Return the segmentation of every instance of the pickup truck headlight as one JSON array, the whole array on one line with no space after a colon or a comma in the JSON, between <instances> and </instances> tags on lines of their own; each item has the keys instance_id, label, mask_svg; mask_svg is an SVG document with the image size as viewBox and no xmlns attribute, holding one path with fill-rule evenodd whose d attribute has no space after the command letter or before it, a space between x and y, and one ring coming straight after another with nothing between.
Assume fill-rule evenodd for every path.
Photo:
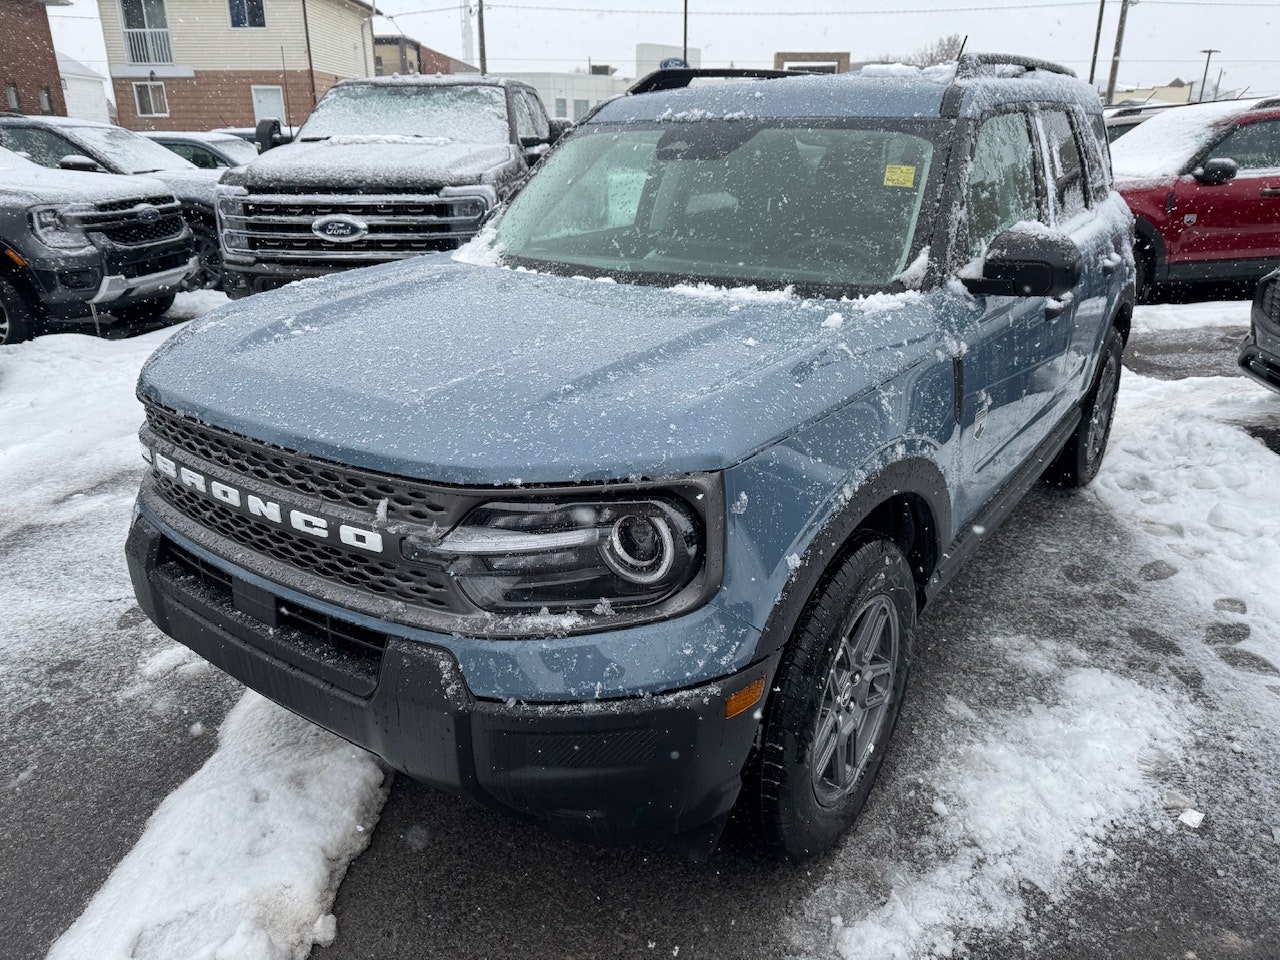
<instances>
[{"instance_id":1,"label":"pickup truck headlight","mask_svg":"<svg viewBox=\"0 0 1280 960\"><path fill-rule=\"evenodd\" d=\"M407 538L403 549L410 559L430 559L443 563L470 600L481 609L502 614L551 612L608 613L660 603L687 588L706 564L707 527L697 510L680 496L659 494L612 500L577 500L569 502L492 502L476 508L449 534L434 544Z\"/></svg>"},{"instance_id":2,"label":"pickup truck headlight","mask_svg":"<svg viewBox=\"0 0 1280 960\"><path fill-rule=\"evenodd\" d=\"M88 204L73 204L71 205L49 205L33 207L29 210L31 227L37 238L47 246L58 249L71 250L89 248L91 244L82 227L76 219L80 214L93 212L93 206Z\"/></svg>"}]
</instances>

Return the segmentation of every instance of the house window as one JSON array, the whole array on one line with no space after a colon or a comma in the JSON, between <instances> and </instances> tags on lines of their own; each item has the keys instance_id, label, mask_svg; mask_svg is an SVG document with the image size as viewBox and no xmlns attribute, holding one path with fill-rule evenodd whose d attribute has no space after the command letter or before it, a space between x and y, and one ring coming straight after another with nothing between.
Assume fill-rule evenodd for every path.
<instances>
[{"instance_id":1,"label":"house window","mask_svg":"<svg viewBox=\"0 0 1280 960\"><path fill-rule=\"evenodd\" d=\"M580 120L585 116L589 109L589 101L585 99L574 99L573 106L574 111L573 118L576 121Z\"/></svg>"},{"instance_id":2,"label":"house window","mask_svg":"<svg viewBox=\"0 0 1280 960\"><path fill-rule=\"evenodd\" d=\"M52 115L54 110L50 88L47 86L42 86L39 91L39 96L40 110L43 115Z\"/></svg>"},{"instance_id":3,"label":"house window","mask_svg":"<svg viewBox=\"0 0 1280 960\"><path fill-rule=\"evenodd\" d=\"M163 82L140 82L133 84L137 113L138 117L164 117L169 115L165 85Z\"/></svg>"},{"instance_id":4,"label":"house window","mask_svg":"<svg viewBox=\"0 0 1280 960\"><path fill-rule=\"evenodd\" d=\"M252 27L261 28L265 26L264 0L229 0L230 23L233 28Z\"/></svg>"},{"instance_id":5,"label":"house window","mask_svg":"<svg viewBox=\"0 0 1280 960\"><path fill-rule=\"evenodd\" d=\"M16 85L11 84L6 87L6 101L8 109L15 112L19 110L20 106L19 94Z\"/></svg>"},{"instance_id":6,"label":"house window","mask_svg":"<svg viewBox=\"0 0 1280 960\"><path fill-rule=\"evenodd\" d=\"M567 102L566 98L556 98L554 104L556 118L567 118Z\"/></svg>"}]
</instances>

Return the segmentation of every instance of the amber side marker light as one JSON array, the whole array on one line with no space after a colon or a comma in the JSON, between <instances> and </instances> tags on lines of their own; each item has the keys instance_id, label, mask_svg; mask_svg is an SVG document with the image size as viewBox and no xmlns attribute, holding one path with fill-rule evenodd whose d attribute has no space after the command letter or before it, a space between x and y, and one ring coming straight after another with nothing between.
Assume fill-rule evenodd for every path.
<instances>
[{"instance_id":1,"label":"amber side marker light","mask_svg":"<svg viewBox=\"0 0 1280 960\"><path fill-rule=\"evenodd\" d=\"M21 267L26 267L26 261L16 252L10 249L6 249L4 252L14 263Z\"/></svg>"},{"instance_id":2,"label":"amber side marker light","mask_svg":"<svg viewBox=\"0 0 1280 960\"><path fill-rule=\"evenodd\" d=\"M726 719L735 717L756 704L760 699L764 691L765 679L761 677L743 689L729 696L725 701Z\"/></svg>"}]
</instances>

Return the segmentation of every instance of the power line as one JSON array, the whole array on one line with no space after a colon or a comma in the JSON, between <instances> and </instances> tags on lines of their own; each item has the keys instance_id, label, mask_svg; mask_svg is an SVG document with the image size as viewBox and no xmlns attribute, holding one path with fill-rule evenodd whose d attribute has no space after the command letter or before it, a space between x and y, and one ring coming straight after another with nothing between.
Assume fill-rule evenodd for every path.
<instances>
[{"instance_id":1,"label":"power line","mask_svg":"<svg viewBox=\"0 0 1280 960\"><path fill-rule=\"evenodd\" d=\"M701 17L775 17L779 16L832 17L946 13L955 12L1006 12L1093 6L1093 0L1051 0L1046 2L1032 4L976 5L865 10L806 10L728 11L691 10L689 15ZM535 12L560 12L601 15L677 15L680 8L660 9L604 9L593 7L532 4L490 3L487 8ZM401 12L390 16L406 16L457 11L457 6L451 6ZM1148 0L1148 2L1172 2L1172 0ZM1243 4L1261 6L1266 4ZM1208 4L1207 0L1196 0Z\"/></svg>"}]
</instances>

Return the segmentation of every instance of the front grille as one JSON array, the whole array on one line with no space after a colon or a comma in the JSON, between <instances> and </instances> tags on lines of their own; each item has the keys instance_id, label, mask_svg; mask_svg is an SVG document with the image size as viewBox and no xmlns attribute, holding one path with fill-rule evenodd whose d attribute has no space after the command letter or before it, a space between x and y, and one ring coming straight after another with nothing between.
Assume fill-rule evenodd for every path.
<instances>
[{"instance_id":1,"label":"front grille","mask_svg":"<svg viewBox=\"0 0 1280 960\"><path fill-rule=\"evenodd\" d=\"M265 255L272 260L344 260L370 263L397 259L429 252L453 249L476 234L489 206L485 198L477 195L448 196L406 194L394 196L364 197L338 194L318 197L298 197L283 195L251 196L222 201L221 230L225 246L233 253ZM311 229L317 218L340 215L350 217L362 223L368 232L359 239L338 242L317 236Z\"/></svg>"},{"instance_id":2,"label":"front grille","mask_svg":"<svg viewBox=\"0 0 1280 960\"><path fill-rule=\"evenodd\" d=\"M491 740L495 766L503 769L514 769L523 767L583 769L637 767L655 762L657 754L657 737L654 729L638 728L592 734L570 733L554 733L530 734L526 732L495 731Z\"/></svg>"},{"instance_id":3,"label":"front grille","mask_svg":"<svg viewBox=\"0 0 1280 960\"><path fill-rule=\"evenodd\" d=\"M152 223L137 222L102 230L103 235L113 242L123 245L138 245L156 242L174 237L182 232L184 222L181 216L176 214L164 217Z\"/></svg>"},{"instance_id":4,"label":"front grille","mask_svg":"<svg viewBox=\"0 0 1280 960\"><path fill-rule=\"evenodd\" d=\"M1262 291L1259 306L1260 311L1273 332L1280 334L1280 276L1266 283Z\"/></svg>"},{"instance_id":5,"label":"front grille","mask_svg":"<svg viewBox=\"0 0 1280 960\"><path fill-rule=\"evenodd\" d=\"M318 498L326 502L365 511L377 511L385 500L387 520L452 526L461 516L457 498L427 484L308 457L204 425L149 404L146 411L147 425L156 435L190 454L276 488Z\"/></svg>"},{"instance_id":6,"label":"front grille","mask_svg":"<svg viewBox=\"0 0 1280 960\"><path fill-rule=\"evenodd\" d=\"M189 261L189 254L185 249L177 252L147 257L121 263L118 273L127 278L145 277L153 274L176 269L185 266Z\"/></svg>"},{"instance_id":7,"label":"front grille","mask_svg":"<svg viewBox=\"0 0 1280 960\"><path fill-rule=\"evenodd\" d=\"M393 558L369 556L343 550L274 525L236 513L181 486L163 475L155 474L154 478L161 496L183 514L201 526L245 548L322 579L346 585L381 597L439 610L451 609L448 578L444 571L424 565L411 565Z\"/></svg>"},{"instance_id":8,"label":"front grille","mask_svg":"<svg viewBox=\"0 0 1280 960\"><path fill-rule=\"evenodd\" d=\"M131 199L115 201L103 201L96 204L95 209L100 212L104 213L122 211L129 211L141 204L159 207L174 203L175 198L171 195L158 195L137 199Z\"/></svg>"}]
</instances>

